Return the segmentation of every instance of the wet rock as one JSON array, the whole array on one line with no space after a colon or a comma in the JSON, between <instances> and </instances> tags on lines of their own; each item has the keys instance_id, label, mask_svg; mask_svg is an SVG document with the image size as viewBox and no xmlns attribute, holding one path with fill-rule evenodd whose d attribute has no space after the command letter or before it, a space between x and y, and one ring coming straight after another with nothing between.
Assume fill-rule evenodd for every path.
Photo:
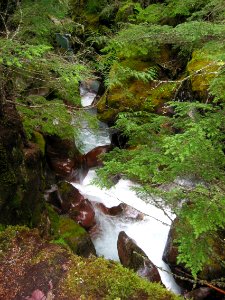
<instances>
[{"instance_id":1,"label":"wet rock","mask_svg":"<svg viewBox=\"0 0 225 300\"><path fill-rule=\"evenodd\" d=\"M177 235L176 229L179 224L178 217L173 222L170 229L168 236L167 242L164 250L163 257L162 256L163 261L169 265L172 271L177 277L174 278L178 285L182 287L183 289L188 291L192 291L194 285L188 280L184 280L181 278L192 278L191 273L183 264L177 262L178 251L178 247L175 242ZM210 259L209 263L204 266L202 271L198 273L198 278L203 280L210 281L219 278L223 277L225 273L224 267L221 265L220 261L224 260L224 252L219 241L224 239L225 235L224 231L214 233L213 239L210 235L205 243L210 243L212 248L214 252ZM215 294L213 299L217 299Z\"/></svg>"},{"instance_id":2,"label":"wet rock","mask_svg":"<svg viewBox=\"0 0 225 300\"><path fill-rule=\"evenodd\" d=\"M109 152L111 149L111 145L107 145L103 146L99 146L93 149L87 153L84 157L84 163L87 169L93 168L96 167L102 166L102 160L99 156L102 154Z\"/></svg>"},{"instance_id":3,"label":"wet rock","mask_svg":"<svg viewBox=\"0 0 225 300\"><path fill-rule=\"evenodd\" d=\"M100 84L101 83L97 80L90 79L82 82L81 83L81 88L82 88L87 91L89 92L93 92L97 94L99 90Z\"/></svg>"},{"instance_id":4,"label":"wet rock","mask_svg":"<svg viewBox=\"0 0 225 300\"><path fill-rule=\"evenodd\" d=\"M174 278L178 285L182 287L183 289L191 291L194 285L190 282L186 280L183 280L180 278L185 277L185 273L187 276L191 276L190 272L181 264L177 264L178 249L177 244L174 242L177 237L176 230L177 225L179 221L177 217L172 223L168 236L167 240L163 254L162 260L166 263L168 264L171 269L172 272L178 276Z\"/></svg>"},{"instance_id":5,"label":"wet rock","mask_svg":"<svg viewBox=\"0 0 225 300\"><path fill-rule=\"evenodd\" d=\"M61 204L62 210L62 212L68 214L69 216L83 227L88 228L92 227L95 223L95 215L93 207L90 201L84 198L77 189L67 182L62 182L58 184L58 194L59 200Z\"/></svg>"},{"instance_id":6,"label":"wet rock","mask_svg":"<svg viewBox=\"0 0 225 300\"><path fill-rule=\"evenodd\" d=\"M135 241L129 237L128 237L124 231L123 231L119 233L117 244L118 252L121 264L126 267L132 269L138 273L141 276L152 282L161 282L161 279L158 271L156 267L149 259L142 249L138 247Z\"/></svg>"},{"instance_id":7,"label":"wet rock","mask_svg":"<svg viewBox=\"0 0 225 300\"><path fill-rule=\"evenodd\" d=\"M175 266L177 263L178 250L177 246L174 242L174 241L176 237L176 224L178 223L178 219L176 218L173 222L170 229L167 239L167 240L163 254L163 258L162 256L163 261L171 266Z\"/></svg>"},{"instance_id":8,"label":"wet rock","mask_svg":"<svg viewBox=\"0 0 225 300\"><path fill-rule=\"evenodd\" d=\"M143 213L128 205L124 204L124 214L126 218L131 219L139 220L143 220L144 216L144 214Z\"/></svg>"},{"instance_id":9,"label":"wet rock","mask_svg":"<svg viewBox=\"0 0 225 300\"><path fill-rule=\"evenodd\" d=\"M96 206L105 214L113 216L121 215L123 213L124 209L124 206L126 206L122 203L117 206L109 207L111 208L106 207L103 203L97 203Z\"/></svg>"},{"instance_id":10,"label":"wet rock","mask_svg":"<svg viewBox=\"0 0 225 300\"><path fill-rule=\"evenodd\" d=\"M80 155L79 151L75 147L74 141L65 139L63 140L56 136L46 136L46 158L48 163L50 167L56 174L57 178L62 179L71 180L75 180L79 179L79 171L81 164Z\"/></svg>"},{"instance_id":11,"label":"wet rock","mask_svg":"<svg viewBox=\"0 0 225 300\"><path fill-rule=\"evenodd\" d=\"M96 257L96 251L94 246L88 233L85 229L68 217L64 216L60 216L58 224L58 228L59 238L62 238L68 245L73 252L83 257L88 257L91 255L95 255Z\"/></svg>"},{"instance_id":12,"label":"wet rock","mask_svg":"<svg viewBox=\"0 0 225 300\"><path fill-rule=\"evenodd\" d=\"M124 203L120 203L119 205L108 208L102 203L96 203L95 205L105 214L113 216L122 216L126 218L131 219L142 220L144 216L144 215L135 209L128 205Z\"/></svg>"},{"instance_id":13,"label":"wet rock","mask_svg":"<svg viewBox=\"0 0 225 300\"><path fill-rule=\"evenodd\" d=\"M210 292L213 290L208 287L201 287L185 294L184 295L185 299L200 300L206 299L210 294Z\"/></svg>"}]
</instances>

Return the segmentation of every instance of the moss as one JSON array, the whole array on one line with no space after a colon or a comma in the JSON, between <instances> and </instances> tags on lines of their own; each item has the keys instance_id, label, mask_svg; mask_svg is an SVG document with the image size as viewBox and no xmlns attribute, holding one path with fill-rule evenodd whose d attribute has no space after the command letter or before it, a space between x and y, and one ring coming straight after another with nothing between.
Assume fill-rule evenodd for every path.
<instances>
[{"instance_id":1,"label":"moss","mask_svg":"<svg viewBox=\"0 0 225 300\"><path fill-rule=\"evenodd\" d=\"M156 66L151 61L145 60L145 58L143 54L141 58L127 58L122 60L121 64L123 67L127 67L137 71L143 71L151 67ZM147 60L147 57L146 58Z\"/></svg>"},{"instance_id":2,"label":"moss","mask_svg":"<svg viewBox=\"0 0 225 300\"><path fill-rule=\"evenodd\" d=\"M203 100L207 99L208 97L208 89L211 81L215 78L216 74L215 73L220 67L219 63L218 63L212 59L208 58L206 52L205 55L200 51L197 51L193 52L191 61L188 63L187 68L189 75L191 75L191 80L192 88L193 92L196 92L199 97Z\"/></svg>"},{"instance_id":3,"label":"moss","mask_svg":"<svg viewBox=\"0 0 225 300\"><path fill-rule=\"evenodd\" d=\"M17 190L13 197L11 198L10 203L10 208L13 209L21 209L21 206L24 195L24 192L21 186L20 185L17 189Z\"/></svg>"},{"instance_id":4,"label":"moss","mask_svg":"<svg viewBox=\"0 0 225 300\"><path fill-rule=\"evenodd\" d=\"M105 93L97 105L99 118L103 121L108 122L113 121L116 117L119 112L130 110L141 110L154 111L163 106L167 101L172 101L173 97L176 90L176 84L172 83L163 83L155 88L152 84L137 80L135 80L129 84L128 87L119 87L113 88Z\"/></svg>"},{"instance_id":5,"label":"moss","mask_svg":"<svg viewBox=\"0 0 225 300\"><path fill-rule=\"evenodd\" d=\"M168 291L158 284L148 282L142 279L130 270L123 268L120 264L100 258L93 258L85 259L73 254L63 247L49 243L41 239L36 231L23 227L9 227L4 232L0 232L0 258L1 266L0 287L1 285L0 295L1 299L15 299L23 295L27 295L38 288L45 294L48 294L50 282L53 287L53 292L57 297L58 300L74 299L106 299L110 300L121 299L127 299L132 300L136 299L148 300L146 299L163 300L177 300L181 298Z\"/></svg>"},{"instance_id":6,"label":"moss","mask_svg":"<svg viewBox=\"0 0 225 300\"><path fill-rule=\"evenodd\" d=\"M82 238L84 238L87 236L87 232L78 224L67 216L59 216L50 205L46 206L48 213L48 217L50 221L50 227L51 225L50 233L52 237L54 243L59 244L66 246L68 246L74 253L78 253L79 251L80 243L82 242Z\"/></svg>"},{"instance_id":7,"label":"moss","mask_svg":"<svg viewBox=\"0 0 225 300\"><path fill-rule=\"evenodd\" d=\"M77 253L78 252L79 244L81 240L81 238L87 235L87 233L81 226L76 223L71 219L65 216L61 216L59 220L59 226L58 230L59 234L59 238L54 242L59 243L66 243L74 253Z\"/></svg>"},{"instance_id":8,"label":"moss","mask_svg":"<svg viewBox=\"0 0 225 300\"><path fill-rule=\"evenodd\" d=\"M165 102L173 100L174 92L175 94L177 84L175 83L163 83L157 87L152 89L150 93L150 96L147 97L147 101L145 103L144 108L147 109L152 107L161 107Z\"/></svg>"},{"instance_id":9,"label":"moss","mask_svg":"<svg viewBox=\"0 0 225 300\"><path fill-rule=\"evenodd\" d=\"M180 299L178 297L165 290L159 284L147 282L131 271L122 267L120 264L108 261L102 258L94 259L92 258L85 261L80 261L77 265L77 259L74 260L74 267L71 268L67 276L61 286L61 289L70 292L70 296L75 298L82 295L84 299L106 299L110 300L119 299L168 299Z\"/></svg>"},{"instance_id":10,"label":"moss","mask_svg":"<svg viewBox=\"0 0 225 300\"><path fill-rule=\"evenodd\" d=\"M70 183L66 182L60 182L58 185L60 192L60 194L65 194L69 193L74 189L72 185Z\"/></svg>"},{"instance_id":11,"label":"moss","mask_svg":"<svg viewBox=\"0 0 225 300\"><path fill-rule=\"evenodd\" d=\"M120 83L108 89L98 102L97 106L99 119L105 122L113 122L119 112L131 110L135 111L140 110L154 111L163 106L165 102L173 100L173 97L176 90L176 83L161 83L160 85L150 81L148 82L135 79L131 77L123 77ZM145 60L143 56L142 58L125 59L120 61L120 66L133 70L142 72L155 67L154 62ZM109 82L113 82L113 78L117 78L118 69L118 64L112 65L109 75ZM162 59L168 59L168 54L166 49L163 49Z\"/></svg>"},{"instance_id":12,"label":"moss","mask_svg":"<svg viewBox=\"0 0 225 300\"><path fill-rule=\"evenodd\" d=\"M50 235L53 237L58 237L59 220L59 216L52 207L51 205L47 204L46 203L46 208L48 217L50 222Z\"/></svg>"},{"instance_id":13,"label":"moss","mask_svg":"<svg viewBox=\"0 0 225 300\"><path fill-rule=\"evenodd\" d=\"M38 144L39 147L42 153L42 155L45 155L45 145L46 143L44 138L42 134L36 131L34 131L33 134L33 139L32 139L34 143Z\"/></svg>"},{"instance_id":14,"label":"moss","mask_svg":"<svg viewBox=\"0 0 225 300\"><path fill-rule=\"evenodd\" d=\"M18 235L20 233L25 233L29 232L29 228L25 226L9 226L5 228L1 225L0 238L0 259L2 258L11 246L11 243L12 245L14 240Z\"/></svg>"}]
</instances>

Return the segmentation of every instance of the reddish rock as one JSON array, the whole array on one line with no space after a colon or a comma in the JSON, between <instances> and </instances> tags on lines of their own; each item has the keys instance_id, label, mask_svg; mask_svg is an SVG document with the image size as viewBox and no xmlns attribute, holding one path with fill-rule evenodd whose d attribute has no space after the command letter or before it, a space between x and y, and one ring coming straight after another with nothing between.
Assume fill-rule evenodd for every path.
<instances>
[{"instance_id":1,"label":"reddish rock","mask_svg":"<svg viewBox=\"0 0 225 300\"><path fill-rule=\"evenodd\" d=\"M95 224L95 213L92 205L90 201L86 199L84 199L79 202L73 202L69 211L68 210L68 215L73 219L79 224L83 227L87 229L91 227Z\"/></svg>"},{"instance_id":2,"label":"reddish rock","mask_svg":"<svg viewBox=\"0 0 225 300\"><path fill-rule=\"evenodd\" d=\"M96 206L105 214L113 216L119 215L123 213L125 204L122 203L117 206L109 207L111 208L106 207L103 203L96 203Z\"/></svg>"},{"instance_id":3,"label":"reddish rock","mask_svg":"<svg viewBox=\"0 0 225 300\"><path fill-rule=\"evenodd\" d=\"M174 242L177 237L176 230L177 225L179 221L177 217L172 223L167 239L167 240L163 254L162 260L166 263L168 264L171 269L172 272L178 276L174 278L178 285L182 287L184 289L189 291L193 289L193 285L190 281L185 280L180 279L183 278L185 273L189 276L191 276L190 272L186 269L185 269L184 265L180 264L177 263L178 249L177 244Z\"/></svg>"},{"instance_id":4,"label":"reddish rock","mask_svg":"<svg viewBox=\"0 0 225 300\"><path fill-rule=\"evenodd\" d=\"M185 294L185 299L200 300L206 299L210 294L212 290L208 287L201 287ZM212 299L214 299L213 297Z\"/></svg>"},{"instance_id":5,"label":"reddish rock","mask_svg":"<svg viewBox=\"0 0 225 300\"><path fill-rule=\"evenodd\" d=\"M109 152L111 149L111 145L106 145L104 146L99 146L95 148L90 151L85 155L84 156L84 163L86 168L88 169L100 166L102 166L102 160L99 156L102 154Z\"/></svg>"},{"instance_id":6,"label":"reddish rock","mask_svg":"<svg viewBox=\"0 0 225 300\"><path fill-rule=\"evenodd\" d=\"M103 203L96 203L97 208L98 208L105 214L113 216L122 215L124 215L122 216L129 219L142 220L144 216L144 215L135 209L128 205L124 203L120 203L119 205L111 207L111 208L106 207Z\"/></svg>"},{"instance_id":7,"label":"reddish rock","mask_svg":"<svg viewBox=\"0 0 225 300\"><path fill-rule=\"evenodd\" d=\"M45 300L47 299L43 292L37 289L38 290L33 291L31 297L27 297L24 299L29 300Z\"/></svg>"},{"instance_id":8,"label":"reddish rock","mask_svg":"<svg viewBox=\"0 0 225 300\"><path fill-rule=\"evenodd\" d=\"M124 213L126 218L131 219L139 220L143 220L144 216L144 214L143 213L128 205L124 204Z\"/></svg>"},{"instance_id":9,"label":"reddish rock","mask_svg":"<svg viewBox=\"0 0 225 300\"><path fill-rule=\"evenodd\" d=\"M173 294L163 288L146 286L145 282L138 278L134 277L132 273L122 269L118 270L118 266L114 262L105 260L101 258L92 257L85 259L74 254L62 245L51 243L41 239L37 231L27 229L24 227L8 227L5 232L0 231L0 300L66 300L90 299L94 300L111 299L115 299L115 290L117 298L133 300L143 300L156 299L160 300L177 299ZM127 280L132 288L127 291L123 287Z\"/></svg>"},{"instance_id":10,"label":"reddish rock","mask_svg":"<svg viewBox=\"0 0 225 300\"><path fill-rule=\"evenodd\" d=\"M57 136L46 136L46 158L50 167L54 172L59 179L74 180L79 180L79 170L81 166L81 156L79 152L75 146L74 141L66 139L63 140Z\"/></svg>"},{"instance_id":11,"label":"reddish rock","mask_svg":"<svg viewBox=\"0 0 225 300\"><path fill-rule=\"evenodd\" d=\"M128 236L127 237L126 233L123 231L119 233L117 244L118 252L121 264L126 267L132 269L138 273L141 277L143 277L152 282L160 282L161 284L161 279L158 271L156 267L149 259L145 253L141 248L137 246L136 242Z\"/></svg>"},{"instance_id":12,"label":"reddish rock","mask_svg":"<svg viewBox=\"0 0 225 300\"><path fill-rule=\"evenodd\" d=\"M181 278L185 277L192 278L191 273L183 264L177 262L178 251L178 247L175 241L177 238L177 234L176 229L179 224L178 217L173 222L170 229L167 240L162 259L169 265L172 271L176 275L174 278L178 285L180 285L183 289L192 293L193 285L189 280L182 280ZM202 271L198 273L198 278L203 280L210 281L224 276L225 272L224 267L219 262L218 257L222 261L224 258L224 250L221 246L220 239L224 239L225 235L222 230L219 237L219 233L214 233L214 240L211 240L211 244L213 247L214 253L212 257L212 261L204 266ZM222 299L216 294L211 298L206 297L206 299ZM206 291L206 289L198 289L195 293L203 294L203 291ZM205 299L203 298L195 298L198 299Z\"/></svg>"},{"instance_id":13,"label":"reddish rock","mask_svg":"<svg viewBox=\"0 0 225 300\"><path fill-rule=\"evenodd\" d=\"M90 201L84 198L77 189L67 182L62 182L58 184L58 197L61 204L62 210L62 212L68 214L69 216L83 227L88 228L92 227L95 223L95 213L92 205Z\"/></svg>"},{"instance_id":14,"label":"reddish rock","mask_svg":"<svg viewBox=\"0 0 225 300\"><path fill-rule=\"evenodd\" d=\"M178 251L177 245L174 242L177 236L176 235L176 224L178 223L178 219L175 219L172 224L168 235L167 240L163 254L163 258L162 256L163 261L171 266L173 266L177 265L177 261Z\"/></svg>"}]
</instances>

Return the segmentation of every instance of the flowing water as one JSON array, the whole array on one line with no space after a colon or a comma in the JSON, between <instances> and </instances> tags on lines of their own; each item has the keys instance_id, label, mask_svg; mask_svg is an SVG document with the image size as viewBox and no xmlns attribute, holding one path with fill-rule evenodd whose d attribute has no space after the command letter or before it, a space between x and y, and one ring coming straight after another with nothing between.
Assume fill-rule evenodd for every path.
<instances>
[{"instance_id":1,"label":"flowing water","mask_svg":"<svg viewBox=\"0 0 225 300\"><path fill-rule=\"evenodd\" d=\"M156 266L161 268L165 271L159 270L162 281L166 287L176 293L180 293L180 289L176 284L172 276L167 271L170 271L168 266L162 261L162 256L170 227L171 221L164 213L163 211L150 204L148 204L139 198L133 190L134 184L128 180L120 180L112 189L101 189L91 183L95 176L95 170L90 170L88 174L82 183L74 183L74 186L87 198L94 203L103 203L105 206L110 207L116 206L122 202L134 208L143 214L143 219L131 218L116 216L111 216L104 214L95 204L95 209L97 225L98 230L92 238L94 244L98 255L104 256L106 258L118 261L117 242L119 231L125 231L128 236L135 240L138 246L146 253L149 258ZM84 143L87 143L90 149L90 141L98 140L98 134L93 138L93 132L86 130ZM106 130L100 143L109 144L109 139L108 132ZM93 100L88 102L88 98L93 96L89 93L83 93L82 98L86 100L81 103L89 103L90 106ZM93 148L98 145L91 142Z\"/></svg>"},{"instance_id":2,"label":"flowing water","mask_svg":"<svg viewBox=\"0 0 225 300\"><path fill-rule=\"evenodd\" d=\"M81 151L84 155L85 154L94 148L98 146L101 146L108 145L111 143L108 126L104 123L99 121L97 130L93 129L90 129L90 128L87 121L83 120L81 126L83 128L79 136L80 141L78 141L77 146ZM80 89L81 98L81 102L82 106L87 108L86 109L90 115L96 115L97 111L96 112L96 108L91 106L96 96L96 93L90 92L84 88Z\"/></svg>"}]
</instances>

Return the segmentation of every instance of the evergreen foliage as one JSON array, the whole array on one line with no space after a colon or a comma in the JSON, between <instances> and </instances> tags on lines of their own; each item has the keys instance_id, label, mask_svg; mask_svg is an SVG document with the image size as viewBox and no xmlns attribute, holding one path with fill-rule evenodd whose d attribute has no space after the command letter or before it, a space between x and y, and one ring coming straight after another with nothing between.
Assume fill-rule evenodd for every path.
<instances>
[{"instance_id":1,"label":"evergreen foliage","mask_svg":"<svg viewBox=\"0 0 225 300\"><path fill-rule=\"evenodd\" d=\"M73 138L75 133L72 125L72 117L64 105L60 100L56 100L46 101L45 97L37 96L29 96L29 106L26 105L26 102L18 100L18 104L17 108L23 117L24 118L23 122L24 128L26 132L28 138L31 139L34 131L40 131L46 134L53 135L57 135L63 138Z\"/></svg>"},{"instance_id":2,"label":"evergreen foliage","mask_svg":"<svg viewBox=\"0 0 225 300\"><path fill-rule=\"evenodd\" d=\"M120 114L115 126L129 137L129 145L131 149L116 149L105 156L104 167L98 170L102 184L110 186L110 178L118 174L134 180L143 186L137 189L139 194L148 201L152 201L156 206L158 200L154 200L156 195L163 197L165 201L182 220L185 225L179 236L180 254L179 258L192 272L196 276L197 272L201 270L210 257L210 248L205 247L207 251L198 252L199 243L207 245L208 236L220 228L224 228L225 224L224 201L225 176L224 171L225 164L224 149L225 127L224 108L210 104L178 102L172 102L175 112L175 117L171 118L142 112ZM192 187L179 185L173 186L166 192L162 187L180 179L192 180ZM203 220L207 213L207 225ZM179 204L185 200L181 210ZM190 243L194 245L189 248ZM186 231L188 226L190 230Z\"/></svg>"},{"instance_id":3,"label":"evergreen foliage","mask_svg":"<svg viewBox=\"0 0 225 300\"><path fill-rule=\"evenodd\" d=\"M0 39L0 66L5 82L10 82L12 86L13 99L18 98L17 106L22 118L29 139L32 135L32 130L39 130L44 133L53 134L57 134L62 137L74 137L74 133L71 125L72 119L71 110L63 103L76 107L80 107L79 84L80 81L90 74L90 70L88 66L80 62L75 56L61 53L56 53L54 46L56 46L55 34L58 32L67 33L71 32L76 24L66 18L68 10L68 4L66 0L64 1L53 0L49 1L44 0L33 3L32 1L26 0L21 3L10 18L7 24L7 29L9 33L6 39L3 35ZM44 90L44 97L42 97L42 90Z\"/></svg>"},{"instance_id":4,"label":"evergreen foliage","mask_svg":"<svg viewBox=\"0 0 225 300\"><path fill-rule=\"evenodd\" d=\"M119 174L138 183L137 193L147 201L161 207L169 206L179 218L178 237L179 261L186 265L196 278L205 265L212 263L214 244L217 238L222 250L225 242L219 238L219 231L225 228L224 196L225 186L225 149L224 145L225 137L225 50L224 46L225 32L225 8L223 0L179 0L151 1L151 5L144 5L142 1L45 0L35 1L25 0L20 3L12 0L6 13L1 14L0 63L1 103L10 99L5 99L3 83L13 88L12 99L18 99L16 103L22 117L28 138L32 138L33 130L49 134L56 134L62 137L72 136L71 122L78 127L84 115L79 114L73 119L72 111L64 103L78 107L80 103L78 92L79 81L91 74L89 67L75 55L71 55L56 48L55 33L74 33L78 25L85 39L85 46L89 47L85 53L103 75L108 89L124 87L135 81L144 81L153 91L163 83L171 84L175 95L167 105L173 112L170 116L149 113L154 93L149 93L143 110L135 112L126 108L128 112L119 114L115 126L129 141L124 149L116 149L105 155L104 167L98 170L99 177L98 184L111 187L113 176ZM192 96L191 101L177 97L184 84L189 82L192 86ZM81 21L83 17L85 21L84 26L68 18L68 9ZM34 91L44 87L48 91L45 96L35 95ZM140 61L149 66L141 68L127 61ZM171 57L162 59L165 49L169 49ZM178 69L171 72L170 60ZM218 262L224 266L224 257L220 257ZM175 65L182 58L183 64ZM5 9L5 5L0 4L1 9ZM207 214L207 223L204 219Z\"/></svg>"},{"instance_id":5,"label":"evergreen foliage","mask_svg":"<svg viewBox=\"0 0 225 300\"><path fill-rule=\"evenodd\" d=\"M109 93L115 91L119 99L118 91L121 87L128 90L132 83L137 79L149 83L150 95L145 101L144 110L133 112L129 107L125 108L128 112L119 114L115 126L129 141L125 149L116 149L105 155L104 167L98 170L99 178L97 184L110 187L113 183L112 178L119 174L123 177L131 179L140 184L136 191L147 201L153 201L155 205L159 205L155 196L159 196L165 199L165 203L178 215L181 221L178 230L179 260L187 266L195 277L208 264L212 263L214 242L220 229L224 230L225 223L224 204L225 175L224 170L225 164L224 151L225 130L224 107L225 96L224 75L225 57L224 38L225 27L224 23L225 9L223 0L198 1L194 0L168 0L164 1L153 1L148 5L142 1L117 1L117 9L108 25L111 35L93 35L91 41L103 46L102 55L98 56L97 65L104 77ZM164 82L172 85L174 92L170 103L160 103L167 108L172 108L174 116L158 115L150 112L149 108L153 106L154 90ZM184 86L189 83L192 89L191 103L179 96ZM146 62L149 68L139 69L130 61ZM162 59L165 49L169 49L171 56L166 59ZM105 97L106 109L111 107L106 92ZM105 7L101 7L95 12L100 16ZM170 62L178 69L172 74ZM178 65L177 60L183 60L183 65ZM224 258L220 259L220 264L224 265ZM182 180L186 180L187 185L181 184ZM221 241L221 250L224 246L224 241ZM203 221L206 214L208 223ZM116 34L112 35L116 29Z\"/></svg>"}]
</instances>

